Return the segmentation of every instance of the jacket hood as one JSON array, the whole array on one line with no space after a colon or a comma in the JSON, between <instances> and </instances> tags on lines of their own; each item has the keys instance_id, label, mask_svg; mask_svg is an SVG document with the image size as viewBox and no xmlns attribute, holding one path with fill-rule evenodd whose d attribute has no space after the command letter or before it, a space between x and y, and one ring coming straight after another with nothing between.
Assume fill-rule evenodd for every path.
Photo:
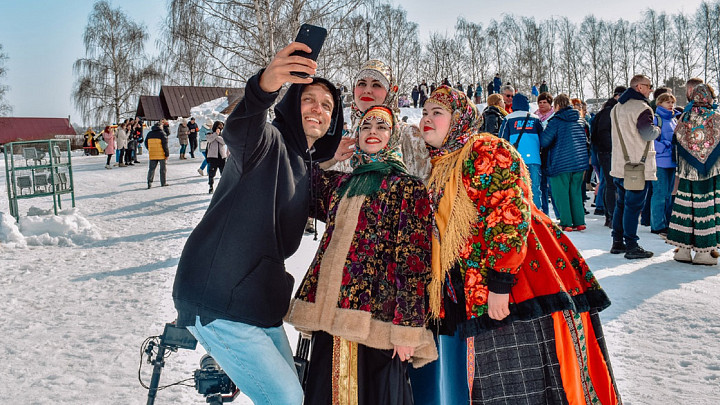
<instances>
[{"instance_id":1,"label":"jacket hood","mask_svg":"<svg viewBox=\"0 0 720 405\"><path fill-rule=\"evenodd\" d=\"M640 100L643 101L647 102L647 99L640 93L636 90L632 88L628 88L620 97L618 100L619 103L624 104L628 101L632 99Z\"/></svg>"},{"instance_id":2,"label":"jacket hood","mask_svg":"<svg viewBox=\"0 0 720 405\"><path fill-rule=\"evenodd\" d=\"M512 105L513 111L529 111L530 108L528 100L526 96L520 93L516 93L513 97Z\"/></svg>"},{"instance_id":3,"label":"jacket hood","mask_svg":"<svg viewBox=\"0 0 720 405\"><path fill-rule=\"evenodd\" d=\"M574 109L571 105L556 112L553 117L557 117L559 119L570 122L574 122L580 119L579 111Z\"/></svg>"},{"instance_id":4,"label":"jacket hood","mask_svg":"<svg viewBox=\"0 0 720 405\"><path fill-rule=\"evenodd\" d=\"M613 97L611 97L605 102L602 108L603 109L611 109L619 102Z\"/></svg>"},{"instance_id":5,"label":"jacket hood","mask_svg":"<svg viewBox=\"0 0 720 405\"><path fill-rule=\"evenodd\" d=\"M303 89L309 85L301 84L292 84L282 99L275 107L275 117L273 123L280 131L288 146L304 154L308 147L302 124L302 117L300 113L300 102ZM331 90L334 101L334 106L331 116L331 122L327 133L313 144L313 148L312 161L326 161L333 157L340 142L343 125L343 106L337 90L330 82L322 78L314 78L312 84L321 83Z\"/></svg>"}]
</instances>

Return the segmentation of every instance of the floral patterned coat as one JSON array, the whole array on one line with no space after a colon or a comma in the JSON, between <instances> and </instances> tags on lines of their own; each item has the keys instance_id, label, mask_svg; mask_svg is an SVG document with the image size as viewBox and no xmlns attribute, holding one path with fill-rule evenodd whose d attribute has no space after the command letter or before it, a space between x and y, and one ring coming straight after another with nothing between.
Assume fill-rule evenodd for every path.
<instances>
[{"instance_id":1,"label":"floral patterned coat","mask_svg":"<svg viewBox=\"0 0 720 405\"><path fill-rule=\"evenodd\" d=\"M561 310L584 312L592 308L602 310L611 303L578 251L566 235L543 213L532 202L528 170L516 150L506 141L493 136L482 135L474 142L465 146L472 149L461 167L463 184L468 195L477 208L478 218L472 229L472 234L461 253L456 266L449 272L451 283L446 283L443 313L440 317L448 317L447 309L464 305L463 315L453 314L461 335L467 337L476 335L484 330L499 327L515 320L530 319ZM487 314L488 291L510 294L510 315L502 321L493 321ZM462 291L453 290L452 285L463 286Z\"/></svg>"},{"instance_id":2,"label":"floral patterned coat","mask_svg":"<svg viewBox=\"0 0 720 405\"><path fill-rule=\"evenodd\" d=\"M425 287L429 281L430 267L430 236L432 220L430 203L426 188L420 180L412 176L393 174L383 180L379 191L371 196L341 197L336 192L352 175L344 172L317 170L314 180L316 194L314 214L317 218L326 222L327 226L316 255L291 304L286 320L303 332L322 331L378 349L392 349L394 345L415 347L415 353L411 361L416 368L437 358L437 352L431 331L425 328L426 308Z\"/></svg>"}]
</instances>

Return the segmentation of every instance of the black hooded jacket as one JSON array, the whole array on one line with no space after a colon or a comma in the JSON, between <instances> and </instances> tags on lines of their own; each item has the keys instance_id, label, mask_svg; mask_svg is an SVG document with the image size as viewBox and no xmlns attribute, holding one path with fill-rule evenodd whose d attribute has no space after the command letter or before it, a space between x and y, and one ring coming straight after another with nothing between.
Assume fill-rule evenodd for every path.
<instances>
[{"instance_id":1,"label":"black hooded jacket","mask_svg":"<svg viewBox=\"0 0 720 405\"><path fill-rule=\"evenodd\" d=\"M601 111L597 113L593 120L593 124L591 127L591 134L590 141L596 152L601 153L612 153L612 138L611 133L612 129L611 110L618 102L615 98L610 98L605 103Z\"/></svg>"},{"instance_id":2,"label":"black hooded jacket","mask_svg":"<svg viewBox=\"0 0 720 405\"><path fill-rule=\"evenodd\" d=\"M173 291L179 326L194 325L197 314L204 325L215 319L223 319L263 327L280 326L288 308L293 286L293 277L285 271L284 263L299 247L309 212L311 162L331 159L339 144L343 125L342 105L334 86L323 79L314 79L331 89L335 104L328 133L315 142L312 155L308 150L300 112L301 93L305 85L292 85L275 109L275 119L272 124L267 123L267 111L279 93L266 93L259 86L260 71L247 82L244 97L228 118L222 134L230 152L222 177L204 217L188 238L179 261Z\"/></svg>"}]
</instances>

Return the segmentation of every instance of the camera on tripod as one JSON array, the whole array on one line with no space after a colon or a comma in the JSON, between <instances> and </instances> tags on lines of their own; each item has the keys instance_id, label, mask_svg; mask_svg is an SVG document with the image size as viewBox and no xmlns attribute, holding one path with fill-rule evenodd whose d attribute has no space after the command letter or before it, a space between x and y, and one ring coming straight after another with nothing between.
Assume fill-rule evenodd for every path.
<instances>
[{"instance_id":1,"label":"camera on tripod","mask_svg":"<svg viewBox=\"0 0 720 405\"><path fill-rule=\"evenodd\" d=\"M195 387L198 393L206 397L213 396L218 396L224 394L230 394L235 392L237 388L233 382L210 355L206 354L201 358L200 365L200 369L194 371L194 375Z\"/></svg>"},{"instance_id":2,"label":"camera on tripod","mask_svg":"<svg viewBox=\"0 0 720 405\"><path fill-rule=\"evenodd\" d=\"M195 350L198 341L186 328L177 326L173 323L167 323L162 335L146 339L143 352L147 355L147 363L154 365L150 386L145 386L141 379L140 383L149 390L147 405L153 405L158 390L174 385L179 385L179 383L159 387L160 375L165 364L166 350L175 352L179 349ZM232 402L239 393L236 386L211 356L206 354L201 358L200 369L195 370L193 377L196 390L206 398L206 402L212 404L221 404L225 402ZM154 358L155 347L157 352Z\"/></svg>"}]
</instances>

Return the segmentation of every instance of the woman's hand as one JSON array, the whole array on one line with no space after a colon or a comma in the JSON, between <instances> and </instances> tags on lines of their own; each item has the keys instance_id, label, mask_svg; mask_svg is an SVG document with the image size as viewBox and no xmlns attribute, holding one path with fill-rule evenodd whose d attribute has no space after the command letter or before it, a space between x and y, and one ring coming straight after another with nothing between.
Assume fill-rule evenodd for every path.
<instances>
[{"instance_id":1,"label":"woman's hand","mask_svg":"<svg viewBox=\"0 0 720 405\"><path fill-rule=\"evenodd\" d=\"M355 142L355 138L350 138L344 137L346 138L342 138L333 158L334 160L338 161L343 161L348 159L352 156L354 149Z\"/></svg>"},{"instance_id":2,"label":"woman's hand","mask_svg":"<svg viewBox=\"0 0 720 405\"><path fill-rule=\"evenodd\" d=\"M414 354L414 347L406 346L399 346L395 345L394 348L392 358L394 358L396 354L397 355L401 361L408 361Z\"/></svg>"},{"instance_id":3,"label":"woman's hand","mask_svg":"<svg viewBox=\"0 0 720 405\"><path fill-rule=\"evenodd\" d=\"M499 321L505 318L510 314L509 309L509 294L500 294L489 292L488 297L488 314L490 318Z\"/></svg>"}]
</instances>

